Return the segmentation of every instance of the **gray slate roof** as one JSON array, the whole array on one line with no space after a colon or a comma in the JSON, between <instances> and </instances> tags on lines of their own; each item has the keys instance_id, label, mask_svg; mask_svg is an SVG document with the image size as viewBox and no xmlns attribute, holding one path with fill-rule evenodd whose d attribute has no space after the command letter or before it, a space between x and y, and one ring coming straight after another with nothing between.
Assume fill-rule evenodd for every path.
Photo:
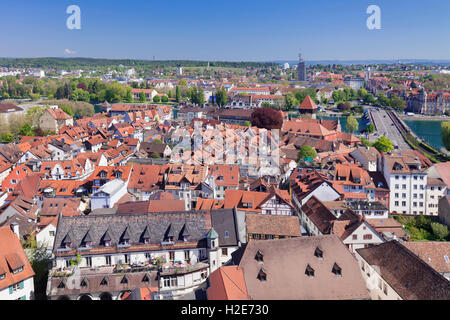
<instances>
[{"instance_id":1,"label":"gray slate roof","mask_svg":"<svg viewBox=\"0 0 450 320\"><path fill-rule=\"evenodd\" d=\"M182 212L117 215L100 215L80 216L70 217L60 216L56 233L54 250L56 254L58 248L63 247L62 243L70 238L72 249L81 248L83 239L89 233L92 243L92 248L104 247L104 240L110 239L112 247L118 244L125 238L129 238L129 243L137 245L143 244L143 238L144 232L149 233L149 244L160 244L164 241L167 241L168 232L173 235L175 243L183 243L183 233L187 226L189 233L188 242L197 242L197 246L204 247L206 234L211 228L211 214L205 211L193 211L189 212Z\"/></svg>"}]
</instances>

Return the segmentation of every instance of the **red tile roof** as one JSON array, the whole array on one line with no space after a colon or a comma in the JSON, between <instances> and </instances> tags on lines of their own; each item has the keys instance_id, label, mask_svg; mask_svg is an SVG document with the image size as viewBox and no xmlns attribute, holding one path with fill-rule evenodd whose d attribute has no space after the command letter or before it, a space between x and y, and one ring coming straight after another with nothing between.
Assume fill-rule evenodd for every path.
<instances>
[{"instance_id":1,"label":"red tile roof","mask_svg":"<svg viewBox=\"0 0 450 320\"><path fill-rule=\"evenodd\" d=\"M5 273L5 278L0 281L0 291L12 285L34 276L34 272L23 249L19 239L14 233L8 225L4 227L0 227L0 275ZM23 267L23 271L14 274L11 269L15 269Z\"/></svg>"}]
</instances>

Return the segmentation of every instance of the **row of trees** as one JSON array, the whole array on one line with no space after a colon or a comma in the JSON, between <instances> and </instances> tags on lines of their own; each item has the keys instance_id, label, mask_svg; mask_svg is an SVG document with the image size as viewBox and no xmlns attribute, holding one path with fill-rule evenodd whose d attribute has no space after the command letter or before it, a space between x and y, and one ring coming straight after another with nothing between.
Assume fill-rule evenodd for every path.
<instances>
[{"instance_id":1,"label":"row of trees","mask_svg":"<svg viewBox=\"0 0 450 320\"><path fill-rule=\"evenodd\" d=\"M447 122L442 122L441 127L441 135L443 144L447 150L450 150L450 121L445 121Z\"/></svg>"}]
</instances>

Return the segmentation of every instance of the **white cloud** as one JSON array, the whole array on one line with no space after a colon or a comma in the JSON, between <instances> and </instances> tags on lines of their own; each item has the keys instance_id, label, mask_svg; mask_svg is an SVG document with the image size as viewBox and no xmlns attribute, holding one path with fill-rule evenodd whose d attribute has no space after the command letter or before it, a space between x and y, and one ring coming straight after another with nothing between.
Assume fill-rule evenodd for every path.
<instances>
[{"instance_id":1,"label":"white cloud","mask_svg":"<svg viewBox=\"0 0 450 320\"><path fill-rule=\"evenodd\" d=\"M76 52L69 49L66 49L64 50L65 54L71 55L76 54Z\"/></svg>"}]
</instances>

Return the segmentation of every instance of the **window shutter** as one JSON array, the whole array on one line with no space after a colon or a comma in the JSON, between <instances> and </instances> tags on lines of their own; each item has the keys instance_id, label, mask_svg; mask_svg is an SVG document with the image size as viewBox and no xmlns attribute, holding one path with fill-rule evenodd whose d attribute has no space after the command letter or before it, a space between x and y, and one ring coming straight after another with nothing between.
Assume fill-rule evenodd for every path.
<instances>
[{"instance_id":1,"label":"window shutter","mask_svg":"<svg viewBox=\"0 0 450 320\"><path fill-rule=\"evenodd\" d=\"M9 288L9 294L12 294L13 292L13 288L11 285Z\"/></svg>"},{"instance_id":2,"label":"window shutter","mask_svg":"<svg viewBox=\"0 0 450 320\"><path fill-rule=\"evenodd\" d=\"M20 288L23 289L24 289L24 281L21 281L20 284Z\"/></svg>"}]
</instances>

